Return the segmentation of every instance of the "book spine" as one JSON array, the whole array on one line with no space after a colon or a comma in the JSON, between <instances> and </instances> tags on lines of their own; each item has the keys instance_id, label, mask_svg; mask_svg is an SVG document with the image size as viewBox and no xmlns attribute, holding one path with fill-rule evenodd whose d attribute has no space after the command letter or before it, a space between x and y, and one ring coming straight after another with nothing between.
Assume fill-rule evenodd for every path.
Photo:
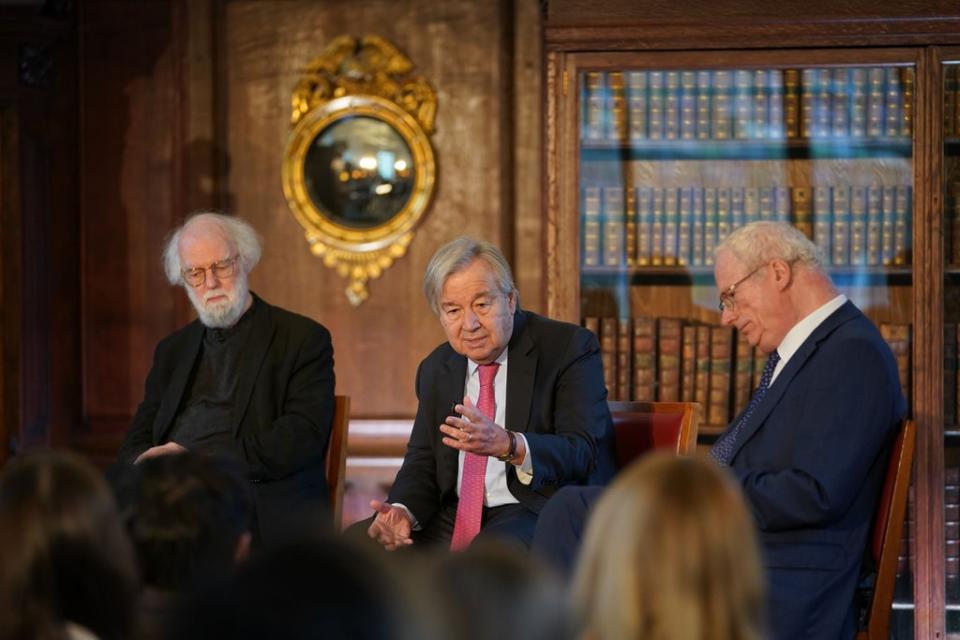
<instances>
[{"instance_id":1,"label":"book spine","mask_svg":"<svg viewBox=\"0 0 960 640\"><path fill-rule=\"evenodd\" d=\"M700 140L711 140L712 85L712 75L710 71L702 70L696 73L697 83L696 114L696 137Z\"/></svg>"},{"instance_id":2,"label":"book spine","mask_svg":"<svg viewBox=\"0 0 960 640\"><path fill-rule=\"evenodd\" d=\"M631 267L637 266L637 215L636 190L628 179L624 189L625 205L624 241L626 256L626 264Z\"/></svg>"},{"instance_id":3,"label":"book spine","mask_svg":"<svg viewBox=\"0 0 960 640\"><path fill-rule=\"evenodd\" d=\"M867 137L880 137L885 133L884 109L886 101L884 86L885 73L883 67L871 67L868 72L867 117Z\"/></svg>"},{"instance_id":4,"label":"book spine","mask_svg":"<svg viewBox=\"0 0 960 640\"><path fill-rule=\"evenodd\" d=\"M694 402L696 397L696 348L697 326L693 325L683 325L682 331L681 368L680 399L684 402Z\"/></svg>"},{"instance_id":5,"label":"book spine","mask_svg":"<svg viewBox=\"0 0 960 640\"><path fill-rule=\"evenodd\" d=\"M624 73L619 71L609 73L607 78L610 98L610 106L608 116L608 125L606 133L606 138L611 141L618 142L623 142L627 140L627 109Z\"/></svg>"},{"instance_id":6,"label":"book spine","mask_svg":"<svg viewBox=\"0 0 960 640\"><path fill-rule=\"evenodd\" d=\"M792 224L809 239L813 240L813 220L811 196L809 187L793 187L791 191L791 196Z\"/></svg>"},{"instance_id":7,"label":"book spine","mask_svg":"<svg viewBox=\"0 0 960 640\"><path fill-rule=\"evenodd\" d=\"M869 185L867 189L867 213L866 236L866 265L871 266L877 266L881 264L882 239L882 224L883 220L882 205L882 196L883 190L880 185Z\"/></svg>"},{"instance_id":8,"label":"book spine","mask_svg":"<svg viewBox=\"0 0 960 640\"><path fill-rule=\"evenodd\" d=\"M751 73L746 70L735 70L734 75L734 138L739 139L746 139L751 137L752 119L752 80Z\"/></svg>"},{"instance_id":9,"label":"book spine","mask_svg":"<svg viewBox=\"0 0 960 640\"><path fill-rule=\"evenodd\" d=\"M584 120L582 124L583 130L583 135L586 140L599 140L603 138L604 124L604 115L606 110L605 91L605 75L601 72L592 71L585 74L583 95L584 99Z\"/></svg>"},{"instance_id":10,"label":"book spine","mask_svg":"<svg viewBox=\"0 0 960 640\"><path fill-rule=\"evenodd\" d=\"M680 319L662 317L657 319L658 327L658 345L659 401L680 401L680 364L682 332Z\"/></svg>"},{"instance_id":11,"label":"book spine","mask_svg":"<svg viewBox=\"0 0 960 640\"><path fill-rule=\"evenodd\" d=\"M600 322L600 351L605 385L609 399L618 400L616 383L617 379L617 320L613 317L601 317Z\"/></svg>"},{"instance_id":12,"label":"book spine","mask_svg":"<svg viewBox=\"0 0 960 640\"><path fill-rule=\"evenodd\" d=\"M631 71L626 74L627 90L627 105L629 112L629 140L642 140L647 138L647 71Z\"/></svg>"},{"instance_id":13,"label":"book spine","mask_svg":"<svg viewBox=\"0 0 960 640\"><path fill-rule=\"evenodd\" d=\"M711 126L714 140L726 140L731 138L733 133L733 108L731 95L733 86L732 71L718 70L714 72L713 103Z\"/></svg>"},{"instance_id":14,"label":"book spine","mask_svg":"<svg viewBox=\"0 0 960 640\"><path fill-rule=\"evenodd\" d=\"M833 90L831 115L832 123L832 133L835 138L842 138L850 135L850 77L848 68L834 68L832 72L832 86Z\"/></svg>"},{"instance_id":15,"label":"book spine","mask_svg":"<svg viewBox=\"0 0 960 640\"><path fill-rule=\"evenodd\" d=\"M850 117L850 135L853 137L865 137L867 130L867 69L860 67L850 69L851 102Z\"/></svg>"},{"instance_id":16,"label":"book spine","mask_svg":"<svg viewBox=\"0 0 960 640\"><path fill-rule=\"evenodd\" d=\"M705 410L708 405L711 360L710 356L711 342L711 327L707 325L697 325L696 330L696 353L695 392L694 400Z\"/></svg>"},{"instance_id":17,"label":"book spine","mask_svg":"<svg viewBox=\"0 0 960 640\"><path fill-rule=\"evenodd\" d=\"M791 196L789 187L779 186L774 187L774 204L775 220L779 222L790 222L791 216Z\"/></svg>"},{"instance_id":18,"label":"book spine","mask_svg":"<svg viewBox=\"0 0 960 640\"><path fill-rule=\"evenodd\" d=\"M909 184L896 187L896 198L894 227L894 264L900 266L911 264L912 242L911 234L912 230L911 219L912 188Z\"/></svg>"},{"instance_id":19,"label":"book spine","mask_svg":"<svg viewBox=\"0 0 960 640\"><path fill-rule=\"evenodd\" d=\"M647 115L648 119L648 134L650 139L655 140L663 139L665 131L664 124L664 112L665 108L664 97L664 75L662 71L650 71L648 77L649 98Z\"/></svg>"},{"instance_id":20,"label":"book spine","mask_svg":"<svg viewBox=\"0 0 960 640\"><path fill-rule=\"evenodd\" d=\"M817 90L817 73L816 69L808 68L802 70L801 77L802 83L800 97L800 136L804 139L809 139L813 137L815 129Z\"/></svg>"},{"instance_id":21,"label":"book spine","mask_svg":"<svg viewBox=\"0 0 960 640\"><path fill-rule=\"evenodd\" d=\"M745 192L743 187L732 187L730 190L730 206L732 223L731 230L744 226L746 224L745 201Z\"/></svg>"},{"instance_id":22,"label":"book spine","mask_svg":"<svg viewBox=\"0 0 960 640\"><path fill-rule=\"evenodd\" d=\"M732 227L733 221L731 209L731 190L727 187L721 187L717 189L717 236L716 241L718 245L726 239L732 231Z\"/></svg>"},{"instance_id":23,"label":"book spine","mask_svg":"<svg viewBox=\"0 0 960 640\"><path fill-rule=\"evenodd\" d=\"M900 82L901 75L899 67L888 67L885 69L886 81L886 135L889 137L900 137L900 133L902 129L902 90Z\"/></svg>"},{"instance_id":24,"label":"book spine","mask_svg":"<svg viewBox=\"0 0 960 640\"><path fill-rule=\"evenodd\" d=\"M850 188L846 185L836 185L832 187L833 199L833 224L832 265L843 266L850 264L850 233L851 221L850 198Z\"/></svg>"},{"instance_id":25,"label":"book spine","mask_svg":"<svg viewBox=\"0 0 960 640\"><path fill-rule=\"evenodd\" d=\"M664 230L665 224L664 201L664 189L658 188L652 188L651 208L652 212L651 223L651 266L662 266L664 263Z\"/></svg>"},{"instance_id":26,"label":"book spine","mask_svg":"<svg viewBox=\"0 0 960 640\"><path fill-rule=\"evenodd\" d=\"M851 214L850 235L850 261L852 265L866 265L866 187L855 185L850 187L850 210Z\"/></svg>"},{"instance_id":27,"label":"book spine","mask_svg":"<svg viewBox=\"0 0 960 640\"><path fill-rule=\"evenodd\" d=\"M750 399L752 390L753 356L752 348L744 335L738 332L736 339L736 358L735 365L733 414L736 415L745 409Z\"/></svg>"},{"instance_id":28,"label":"book spine","mask_svg":"<svg viewBox=\"0 0 960 640\"><path fill-rule=\"evenodd\" d=\"M732 328L724 326L711 326L711 348L710 385L707 409L707 423L715 426L726 425L730 418L731 372L732 350Z\"/></svg>"},{"instance_id":29,"label":"book spine","mask_svg":"<svg viewBox=\"0 0 960 640\"><path fill-rule=\"evenodd\" d=\"M704 188L700 187L693 187L691 190L691 208L692 212L691 227L691 259L690 263L694 266L704 266L705 234L704 193Z\"/></svg>"},{"instance_id":30,"label":"book spine","mask_svg":"<svg viewBox=\"0 0 960 640\"><path fill-rule=\"evenodd\" d=\"M882 189L882 196L881 249L881 259L883 265L889 266L894 264L895 221L896 189L894 186L884 186Z\"/></svg>"},{"instance_id":31,"label":"book spine","mask_svg":"<svg viewBox=\"0 0 960 640\"><path fill-rule=\"evenodd\" d=\"M693 220L693 205L692 198L694 189L690 187L683 187L679 189L679 209L677 242L678 242L676 263L680 266L689 266L692 262L692 248L691 235Z\"/></svg>"},{"instance_id":32,"label":"book spine","mask_svg":"<svg viewBox=\"0 0 960 640\"><path fill-rule=\"evenodd\" d=\"M616 379L617 389L617 398L621 400L629 400L631 391L632 355L631 347L632 341L632 330L630 318L621 318L618 323L617 330L617 375Z\"/></svg>"},{"instance_id":33,"label":"book spine","mask_svg":"<svg viewBox=\"0 0 960 640\"><path fill-rule=\"evenodd\" d=\"M708 266L713 265L715 250L717 243L717 229L718 225L717 212L717 189L714 187L704 187L704 258L703 263Z\"/></svg>"},{"instance_id":34,"label":"book spine","mask_svg":"<svg viewBox=\"0 0 960 640\"><path fill-rule=\"evenodd\" d=\"M603 190L604 201L603 206L603 265L608 266L622 266L624 262L624 212L623 191L622 187L608 187Z\"/></svg>"},{"instance_id":35,"label":"book spine","mask_svg":"<svg viewBox=\"0 0 960 640\"><path fill-rule=\"evenodd\" d=\"M745 222L747 224L761 220L759 197L759 189L756 187L747 187L743 189L743 199Z\"/></svg>"},{"instance_id":36,"label":"book spine","mask_svg":"<svg viewBox=\"0 0 960 640\"><path fill-rule=\"evenodd\" d=\"M784 88L783 109L785 134L788 139L799 139L801 132L801 110L800 87L800 74L798 69L786 69L783 76Z\"/></svg>"},{"instance_id":37,"label":"book spine","mask_svg":"<svg viewBox=\"0 0 960 640\"><path fill-rule=\"evenodd\" d=\"M676 71L669 71L665 73L665 103L664 120L665 138L669 140L677 140L680 136L680 73Z\"/></svg>"},{"instance_id":38,"label":"book spine","mask_svg":"<svg viewBox=\"0 0 960 640\"><path fill-rule=\"evenodd\" d=\"M788 136L785 127L785 113L784 76L782 70L774 69L769 72L769 106L768 117L769 121L768 136L773 139L783 139Z\"/></svg>"},{"instance_id":39,"label":"book spine","mask_svg":"<svg viewBox=\"0 0 960 640\"><path fill-rule=\"evenodd\" d=\"M663 188L664 196L664 219L663 242L663 266L675 266L677 262L678 250L679 214L678 189L674 187Z\"/></svg>"},{"instance_id":40,"label":"book spine","mask_svg":"<svg viewBox=\"0 0 960 640\"><path fill-rule=\"evenodd\" d=\"M656 328L655 319L648 317L634 317L633 322L633 400L650 402L655 401L656 379Z\"/></svg>"},{"instance_id":41,"label":"book spine","mask_svg":"<svg viewBox=\"0 0 960 640\"><path fill-rule=\"evenodd\" d=\"M901 69L901 82L903 98L902 105L902 115L901 120L902 124L900 133L902 137L911 138L913 133L914 95L914 71L912 67L905 67Z\"/></svg>"},{"instance_id":42,"label":"book spine","mask_svg":"<svg viewBox=\"0 0 960 640\"><path fill-rule=\"evenodd\" d=\"M831 70L827 68L822 68L817 70L817 93L815 97L815 110L814 137L821 139L829 138L832 134L832 92L833 84Z\"/></svg>"},{"instance_id":43,"label":"book spine","mask_svg":"<svg viewBox=\"0 0 960 640\"><path fill-rule=\"evenodd\" d=\"M773 187L760 187L758 191L759 205L759 215L761 220L775 220L774 205L774 191Z\"/></svg>"},{"instance_id":44,"label":"book spine","mask_svg":"<svg viewBox=\"0 0 960 640\"><path fill-rule=\"evenodd\" d=\"M697 116L696 112L697 108L697 89L696 72L692 71L682 71L680 74L681 94L680 101L680 137L685 140L692 140L696 138L697 128Z\"/></svg>"},{"instance_id":45,"label":"book spine","mask_svg":"<svg viewBox=\"0 0 960 640\"><path fill-rule=\"evenodd\" d=\"M653 214L652 210L651 187L636 187L637 225L637 265L642 266L650 266L652 258L652 244L651 239Z\"/></svg>"},{"instance_id":46,"label":"book spine","mask_svg":"<svg viewBox=\"0 0 960 640\"><path fill-rule=\"evenodd\" d=\"M832 208L830 186L816 186L813 190L813 238L815 243L824 259L829 263L832 253L831 244L833 231L832 226Z\"/></svg>"},{"instance_id":47,"label":"book spine","mask_svg":"<svg viewBox=\"0 0 960 640\"><path fill-rule=\"evenodd\" d=\"M583 229L582 264L587 267L600 265L600 187L590 186L583 189Z\"/></svg>"},{"instance_id":48,"label":"book spine","mask_svg":"<svg viewBox=\"0 0 960 640\"><path fill-rule=\"evenodd\" d=\"M769 106L770 102L769 81L770 71L759 69L753 72L753 80L752 91L753 95L752 116L752 137L761 139L771 137L769 130L770 125Z\"/></svg>"}]
</instances>

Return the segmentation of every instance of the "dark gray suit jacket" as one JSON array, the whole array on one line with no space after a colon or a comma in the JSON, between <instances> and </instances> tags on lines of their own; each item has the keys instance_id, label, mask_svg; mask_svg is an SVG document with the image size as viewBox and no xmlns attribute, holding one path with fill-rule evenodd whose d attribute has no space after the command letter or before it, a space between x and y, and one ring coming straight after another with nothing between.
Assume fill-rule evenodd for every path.
<instances>
[{"instance_id":1,"label":"dark gray suit jacket","mask_svg":"<svg viewBox=\"0 0 960 640\"><path fill-rule=\"evenodd\" d=\"M613 434L597 340L591 332L571 324L548 319L533 313L518 310L514 318L514 328L508 347L508 371L505 428L525 434L533 464L533 482L528 486L518 481L514 465L491 460L492 464L506 464L509 491L525 506L536 513L559 487L570 484L603 484L614 474ZM401 503L408 507L420 523L427 523L441 506L456 498L458 451L442 444L439 427L452 412L452 404L463 400L468 360L444 342L419 365L416 383L419 406L406 454L387 501Z\"/></svg>"}]
</instances>

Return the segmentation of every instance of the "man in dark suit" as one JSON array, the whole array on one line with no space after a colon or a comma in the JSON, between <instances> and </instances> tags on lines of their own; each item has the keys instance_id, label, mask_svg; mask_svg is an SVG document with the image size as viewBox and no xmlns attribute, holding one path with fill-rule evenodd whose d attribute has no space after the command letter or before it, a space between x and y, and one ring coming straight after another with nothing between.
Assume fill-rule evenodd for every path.
<instances>
[{"instance_id":1,"label":"man in dark suit","mask_svg":"<svg viewBox=\"0 0 960 640\"><path fill-rule=\"evenodd\" d=\"M591 333L574 325L554 321L519 309L519 296L506 260L495 246L462 237L439 249L426 269L424 291L448 338L421 363L415 380L419 405L407 452L386 502L373 501L376 516L360 526L389 550L419 542L465 547L479 531L530 545L538 511L559 486L605 482L613 473L612 430L597 341Z\"/></svg>"},{"instance_id":2,"label":"man in dark suit","mask_svg":"<svg viewBox=\"0 0 960 640\"><path fill-rule=\"evenodd\" d=\"M734 326L753 346L771 355L754 399L716 442L711 455L738 478L757 524L767 572L771 637L777 640L796 638L854 638L856 630L855 592L893 436L906 411L895 360L874 325L836 289L821 266L817 248L790 225L761 221L738 229L717 247L715 269L723 323ZM598 491L560 496L544 510L536 544L553 557L572 553L583 520Z\"/></svg>"},{"instance_id":3,"label":"man in dark suit","mask_svg":"<svg viewBox=\"0 0 960 640\"><path fill-rule=\"evenodd\" d=\"M247 275L260 259L261 249L255 230L238 218L212 213L196 214L172 234L164 252L164 267L170 284L182 284L198 314L198 319L159 342L145 387L145 394L119 453L119 466L185 450L234 458L241 462L253 486L255 542L272 542L295 521L324 519L327 511L327 490L323 462L332 422L334 385L333 354L329 331L312 320L271 305L248 291Z\"/></svg>"}]
</instances>

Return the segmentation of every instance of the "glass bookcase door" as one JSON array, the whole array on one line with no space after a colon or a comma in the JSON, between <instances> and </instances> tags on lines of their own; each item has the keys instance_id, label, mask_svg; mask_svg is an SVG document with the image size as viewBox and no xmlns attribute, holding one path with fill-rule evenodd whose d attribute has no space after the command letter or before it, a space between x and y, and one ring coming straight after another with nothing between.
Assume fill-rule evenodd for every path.
<instances>
[{"instance_id":1,"label":"glass bookcase door","mask_svg":"<svg viewBox=\"0 0 960 640\"><path fill-rule=\"evenodd\" d=\"M946 628L948 633L960 633L960 549L960 464L960 415L958 411L958 327L960 323L960 55L957 60L945 62L942 66L943 88L943 160L944 244L943 248L945 267L944 294L944 512L946 606Z\"/></svg>"},{"instance_id":2,"label":"glass bookcase door","mask_svg":"<svg viewBox=\"0 0 960 640\"><path fill-rule=\"evenodd\" d=\"M791 222L815 242L836 285L876 323L895 353L905 390L910 390L912 320L913 130L915 67L907 63L806 63L802 60L764 66L746 63L720 67L668 66L652 55L648 61L614 68L607 58L593 68L583 63L576 72L580 315L582 323L599 336L609 398L617 400L696 401L705 409L700 442L706 448L751 399L766 357L720 321L713 275L713 250L733 229L757 219ZM913 637L911 532L905 538L891 626L897 637Z\"/></svg>"}]
</instances>

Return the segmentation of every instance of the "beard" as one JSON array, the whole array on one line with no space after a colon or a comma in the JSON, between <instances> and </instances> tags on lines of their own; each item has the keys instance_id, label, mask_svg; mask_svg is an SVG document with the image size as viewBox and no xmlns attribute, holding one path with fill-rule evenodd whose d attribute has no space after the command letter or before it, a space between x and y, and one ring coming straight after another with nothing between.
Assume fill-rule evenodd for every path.
<instances>
[{"instance_id":1,"label":"beard","mask_svg":"<svg viewBox=\"0 0 960 640\"><path fill-rule=\"evenodd\" d=\"M189 298L203 325L210 328L228 328L234 326L243 314L249 292L246 274L239 272L234 276L234 286L230 292L220 288L209 290L202 296L192 287L186 287ZM214 302L207 302L211 297L226 296L226 300Z\"/></svg>"}]
</instances>

